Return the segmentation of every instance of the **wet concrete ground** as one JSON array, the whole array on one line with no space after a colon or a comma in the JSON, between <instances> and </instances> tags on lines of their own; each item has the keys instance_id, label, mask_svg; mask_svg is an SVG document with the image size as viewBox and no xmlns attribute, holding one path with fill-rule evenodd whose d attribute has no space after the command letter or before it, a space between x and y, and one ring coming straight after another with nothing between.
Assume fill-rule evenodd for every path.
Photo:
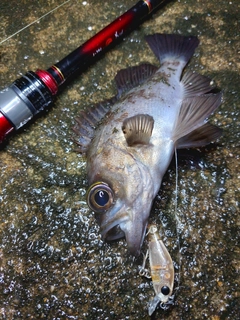
<instances>
[{"instance_id":1,"label":"wet concrete ground","mask_svg":"<svg viewBox=\"0 0 240 320\"><path fill-rule=\"evenodd\" d=\"M164 233L164 241L174 261L176 270L176 303L166 311L159 309L151 319L222 319L237 320L240 313L239 290L239 210L240 190L239 109L240 105L239 92L240 76L239 5L238 1L187 1L173 1L160 10L73 82L60 94L51 108L1 146L0 159L0 319L149 319L147 312L147 302L155 295L150 281L140 277L137 272L143 257L135 260L128 255L124 239L108 245L102 241L93 215L86 205L85 196L87 185L85 173L85 159L76 153L71 137L74 118L80 110L89 105L113 96L116 92L113 80L117 70L143 62L158 63L144 41L144 35L157 32L198 35L201 43L189 65L191 69L211 77L224 94L224 102L210 121L224 129L223 137L214 144L195 153L188 152L179 160L178 199L177 213L175 209L175 169L172 165L167 173L151 214L150 221L155 222ZM133 5L136 1L77 1L73 0L0 45L0 85L1 89L29 70L45 69L62 58ZM0 5L0 42L57 6L61 1L2 1ZM144 243L143 252L147 251Z\"/></svg>"}]
</instances>

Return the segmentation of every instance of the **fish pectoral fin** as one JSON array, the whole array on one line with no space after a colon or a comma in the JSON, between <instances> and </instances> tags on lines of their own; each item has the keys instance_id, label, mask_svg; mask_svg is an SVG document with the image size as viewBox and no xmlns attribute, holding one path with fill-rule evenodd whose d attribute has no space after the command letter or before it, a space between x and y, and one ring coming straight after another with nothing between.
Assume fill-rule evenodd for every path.
<instances>
[{"instance_id":1,"label":"fish pectoral fin","mask_svg":"<svg viewBox=\"0 0 240 320\"><path fill-rule=\"evenodd\" d=\"M78 147L77 151L80 153L85 154L87 151L92 139L94 136L96 127L101 120L102 120L116 100L115 96L114 98L108 100L104 102L89 107L85 110L80 112L78 116L75 120L76 120L76 124L72 129L76 135L72 139L77 143Z\"/></svg>"},{"instance_id":2,"label":"fish pectoral fin","mask_svg":"<svg viewBox=\"0 0 240 320\"><path fill-rule=\"evenodd\" d=\"M149 64L145 63L138 66L131 67L124 69L120 70L117 74L115 78L115 81L117 86L118 92L117 97L120 97L124 92L128 91L133 88L134 88L143 83L153 75L158 69L156 66Z\"/></svg>"},{"instance_id":3,"label":"fish pectoral fin","mask_svg":"<svg viewBox=\"0 0 240 320\"><path fill-rule=\"evenodd\" d=\"M149 144L152 133L152 132L154 125L154 121L153 117L147 114L138 114L138 115L131 117L125 119L122 126L122 130L128 145L131 146L138 144L145 144L145 145Z\"/></svg>"},{"instance_id":4,"label":"fish pectoral fin","mask_svg":"<svg viewBox=\"0 0 240 320\"><path fill-rule=\"evenodd\" d=\"M184 98L188 98L196 96L202 95L209 92L215 88L211 85L211 79L207 77L191 71L187 71L182 78L181 83L183 84L184 88Z\"/></svg>"},{"instance_id":5,"label":"fish pectoral fin","mask_svg":"<svg viewBox=\"0 0 240 320\"><path fill-rule=\"evenodd\" d=\"M218 128L218 127L208 123L206 123L201 127L193 131L179 139L176 146L179 149L196 147L200 147L208 144L213 141L217 140L221 135L222 133L222 129Z\"/></svg>"},{"instance_id":6,"label":"fish pectoral fin","mask_svg":"<svg viewBox=\"0 0 240 320\"><path fill-rule=\"evenodd\" d=\"M188 98L183 101L175 126L172 139L175 143L176 147L182 148L184 144L185 145L194 146L193 141L197 142L197 134L202 135L199 138L199 142L202 141L201 145L203 145L203 130L209 130L214 138L219 136L219 131L216 135L216 131L213 135L213 127L206 126L206 121L207 117L213 113L217 109L221 103L222 97L221 92L216 94L208 94L192 98ZM189 140L189 144L187 142L187 137ZM207 140L209 141L211 137Z\"/></svg>"}]
</instances>

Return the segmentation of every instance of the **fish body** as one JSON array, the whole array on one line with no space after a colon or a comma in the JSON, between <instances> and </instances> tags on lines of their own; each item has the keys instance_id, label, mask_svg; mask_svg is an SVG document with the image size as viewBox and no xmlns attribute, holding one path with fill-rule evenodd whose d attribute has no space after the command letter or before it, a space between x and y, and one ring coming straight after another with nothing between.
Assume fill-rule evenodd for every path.
<instances>
[{"instance_id":1,"label":"fish body","mask_svg":"<svg viewBox=\"0 0 240 320\"><path fill-rule=\"evenodd\" d=\"M207 93L212 90L209 79L195 73L187 72L182 76L183 70L199 42L196 37L185 37L177 35L170 35L156 34L146 37L149 46L161 62L161 67L157 67L149 64L145 64L119 71L115 79L118 87L118 95L111 100L92 107L81 113L74 128L78 136L77 141L80 153L85 153L87 157L87 174L90 187L87 194L88 205L95 213L103 238L107 240L114 240L125 236L130 253L138 256L143 241L149 216L153 201L160 187L164 175L172 158L175 148L185 148L205 145L220 136L222 130L206 122L206 118L221 104L221 94Z\"/></svg>"}]
</instances>

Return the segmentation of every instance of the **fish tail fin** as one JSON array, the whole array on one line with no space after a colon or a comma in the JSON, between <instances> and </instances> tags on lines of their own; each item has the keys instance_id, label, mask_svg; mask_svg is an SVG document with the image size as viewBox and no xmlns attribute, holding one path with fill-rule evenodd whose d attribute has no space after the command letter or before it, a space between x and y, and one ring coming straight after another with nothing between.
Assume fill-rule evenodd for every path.
<instances>
[{"instance_id":1,"label":"fish tail fin","mask_svg":"<svg viewBox=\"0 0 240 320\"><path fill-rule=\"evenodd\" d=\"M156 56L162 63L165 61L170 61L174 60L181 61L183 64L185 66L192 56L199 43L198 37L192 36L184 36L173 34L154 34L146 36L146 40L151 49Z\"/></svg>"}]
</instances>

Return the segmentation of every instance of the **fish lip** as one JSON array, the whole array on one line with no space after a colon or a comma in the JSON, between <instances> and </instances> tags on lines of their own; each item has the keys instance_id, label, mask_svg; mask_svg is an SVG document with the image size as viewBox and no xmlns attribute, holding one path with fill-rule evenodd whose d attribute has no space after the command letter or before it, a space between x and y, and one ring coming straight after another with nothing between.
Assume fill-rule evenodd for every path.
<instances>
[{"instance_id":1,"label":"fish lip","mask_svg":"<svg viewBox=\"0 0 240 320\"><path fill-rule=\"evenodd\" d=\"M96 215L100 228L100 232L104 240L106 237L108 232L112 229L118 225L120 225L121 222L125 222L128 218L126 214L124 214L125 212L125 207L122 203L117 201L112 208L111 208L106 212L104 214L100 214Z\"/></svg>"},{"instance_id":2,"label":"fish lip","mask_svg":"<svg viewBox=\"0 0 240 320\"><path fill-rule=\"evenodd\" d=\"M121 207L118 211L118 208L114 208L113 212L111 212L111 215L113 215L112 222L107 219L102 223L100 223L100 231L103 239L109 240L108 239L108 233L113 229L119 227L122 231L122 235L119 234L119 236L115 238L115 240L124 237L125 235L124 231L121 229L120 225L127 222L128 218L128 216L126 216L123 220L124 213L120 215L119 213L119 212L121 209ZM118 216L119 214L119 217L116 216ZM120 220L121 222L118 221ZM125 210L124 211L125 213Z\"/></svg>"},{"instance_id":3,"label":"fish lip","mask_svg":"<svg viewBox=\"0 0 240 320\"><path fill-rule=\"evenodd\" d=\"M147 223L143 226L142 231L140 237L136 237L133 242L132 239L131 234L133 229L129 230L125 230L121 227L119 223L115 223L117 224L112 224L103 230L100 231L103 239L107 241L113 241L125 237L126 240L129 253L134 256L139 256L142 245L146 231L146 227ZM109 233L116 228L118 232L118 234L114 236L110 235L109 237L108 233ZM123 224L127 226L127 223ZM138 239L137 241L135 240Z\"/></svg>"},{"instance_id":4,"label":"fish lip","mask_svg":"<svg viewBox=\"0 0 240 320\"><path fill-rule=\"evenodd\" d=\"M143 243L146 232L147 224L147 219L146 222L142 221L141 220L140 225L138 224L139 225L135 227L134 223L130 222L131 226L129 230L129 226L126 225L126 230L124 232L128 248L129 253L134 256L136 256L136 257L140 255L140 251Z\"/></svg>"},{"instance_id":5,"label":"fish lip","mask_svg":"<svg viewBox=\"0 0 240 320\"><path fill-rule=\"evenodd\" d=\"M100 223L100 232L104 240L111 241L119 239L125 237L129 253L134 256L138 256L140 254L140 250L143 242L146 230L147 222L149 214L145 217L142 217L140 209L138 213L132 211L130 215L128 211L125 206L119 205L106 213L105 220L103 217ZM115 228L118 233L114 236L108 234ZM107 219L110 215L111 218Z\"/></svg>"}]
</instances>

